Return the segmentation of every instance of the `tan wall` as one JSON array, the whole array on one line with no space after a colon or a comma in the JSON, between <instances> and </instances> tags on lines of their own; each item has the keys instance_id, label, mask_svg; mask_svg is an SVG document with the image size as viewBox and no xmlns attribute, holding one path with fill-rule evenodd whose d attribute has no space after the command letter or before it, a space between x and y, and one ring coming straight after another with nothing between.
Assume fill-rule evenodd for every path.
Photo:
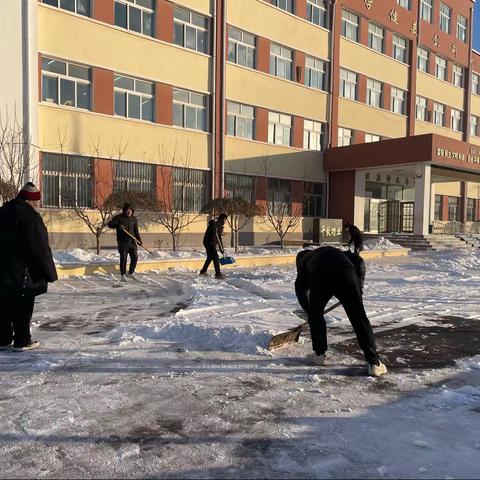
<instances>
[{"instance_id":1,"label":"tan wall","mask_svg":"<svg viewBox=\"0 0 480 480\"><path fill-rule=\"evenodd\" d=\"M475 183L469 182L467 183L468 187L468 197L471 198L480 198L480 183Z\"/></svg>"},{"instance_id":2,"label":"tan wall","mask_svg":"<svg viewBox=\"0 0 480 480\"><path fill-rule=\"evenodd\" d=\"M122 118L108 116L45 104L39 106L40 142L40 149L44 151L59 152L116 159L121 151L120 159L170 165L175 152L175 164L192 168L210 169L211 147L210 134Z\"/></svg>"},{"instance_id":3,"label":"tan wall","mask_svg":"<svg viewBox=\"0 0 480 480\"><path fill-rule=\"evenodd\" d=\"M338 122L339 126L392 138L402 137L406 136L407 120L405 116L400 115L381 109L368 106L364 104L346 99L339 98L339 118Z\"/></svg>"},{"instance_id":4,"label":"tan wall","mask_svg":"<svg viewBox=\"0 0 480 480\"><path fill-rule=\"evenodd\" d=\"M226 98L232 100L251 105L264 107L269 110L292 114L313 120L327 121L327 93L309 88L256 71L251 70L227 63L226 88Z\"/></svg>"},{"instance_id":5,"label":"tan wall","mask_svg":"<svg viewBox=\"0 0 480 480\"><path fill-rule=\"evenodd\" d=\"M419 121L417 120L415 124L415 134L418 135L432 133L459 140L461 142L463 137L461 132L457 132L445 127L441 127L428 122ZM447 120L450 121L450 119Z\"/></svg>"},{"instance_id":6,"label":"tan wall","mask_svg":"<svg viewBox=\"0 0 480 480\"><path fill-rule=\"evenodd\" d=\"M471 99L471 114L473 115L480 116L480 96L478 95L472 94Z\"/></svg>"},{"instance_id":7,"label":"tan wall","mask_svg":"<svg viewBox=\"0 0 480 480\"><path fill-rule=\"evenodd\" d=\"M245 140L227 136L225 140L225 172L244 174L262 175L319 182L325 182L326 178L323 168L323 162L322 155L318 152L314 152Z\"/></svg>"},{"instance_id":8,"label":"tan wall","mask_svg":"<svg viewBox=\"0 0 480 480\"><path fill-rule=\"evenodd\" d=\"M276 8L269 3L258 0L229 0L227 4L227 23L234 26L267 38L273 41L323 59L328 59L329 43L329 35L328 31L317 27L308 22Z\"/></svg>"},{"instance_id":9,"label":"tan wall","mask_svg":"<svg viewBox=\"0 0 480 480\"><path fill-rule=\"evenodd\" d=\"M435 194L440 195L456 196L460 196L461 195L461 191L460 182L443 182L441 183L435 183Z\"/></svg>"},{"instance_id":10,"label":"tan wall","mask_svg":"<svg viewBox=\"0 0 480 480\"><path fill-rule=\"evenodd\" d=\"M99 66L113 71L151 80L155 80L201 92L210 92L209 58L205 55L194 53L185 49L163 43L155 39L128 32L119 28L84 19L61 10L46 7L39 3L38 13L39 29L38 48L41 53L94 66Z\"/></svg>"},{"instance_id":11,"label":"tan wall","mask_svg":"<svg viewBox=\"0 0 480 480\"><path fill-rule=\"evenodd\" d=\"M389 57L374 51L364 46L341 37L340 42L340 65L341 67L380 81L385 82L401 89L408 90L408 66L396 61Z\"/></svg>"},{"instance_id":12,"label":"tan wall","mask_svg":"<svg viewBox=\"0 0 480 480\"><path fill-rule=\"evenodd\" d=\"M469 142L472 144L480 146L480 139L479 137L471 136L470 135Z\"/></svg>"},{"instance_id":13,"label":"tan wall","mask_svg":"<svg viewBox=\"0 0 480 480\"><path fill-rule=\"evenodd\" d=\"M464 110L464 90L451 84L436 78L423 72L417 72L417 95L431 99L439 103L453 107L462 111Z\"/></svg>"},{"instance_id":14,"label":"tan wall","mask_svg":"<svg viewBox=\"0 0 480 480\"><path fill-rule=\"evenodd\" d=\"M213 14L213 4L215 0L175 0L175 4L197 12L201 13L205 15L209 15Z\"/></svg>"}]
</instances>

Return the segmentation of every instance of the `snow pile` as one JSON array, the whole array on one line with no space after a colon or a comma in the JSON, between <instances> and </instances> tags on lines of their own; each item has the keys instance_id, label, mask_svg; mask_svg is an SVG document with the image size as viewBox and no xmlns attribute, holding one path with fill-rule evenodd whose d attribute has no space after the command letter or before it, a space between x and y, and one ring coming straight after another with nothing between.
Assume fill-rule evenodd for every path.
<instances>
[{"instance_id":1,"label":"snow pile","mask_svg":"<svg viewBox=\"0 0 480 480\"><path fill-rule=\"evenodd\" d=\"M468 385L463 386L457 389L449 389L445 384L441 388L439 393L432 395L427 403L428 406L433 406L440 409L444 409L448 410L470 404L477 403L480 399L480 390L472 386Z\"/></svg>"},{"instance_id":2,"label":"snow pile","mask_svg":"<svg viewBox=\"0 0 480 480\"><path fill-rule=\"evenodd\" d=\"M457 363L462 367L466 369L480 370L480 355L479 355L467 360L462 360L458 362Z\"/></svg>"},{"instance_id":3,"label":"snow pile","mask_svg":"<svg viewBox=\"0 0 480 480\"><path fill-rule=\"evenodd\" d=\"M382 251L389 250L398 250L404 248L400 245L394 243L382 236L376 239L368 240L364 242L364 250L378 250Z\"/></svg>"}]
</instances>

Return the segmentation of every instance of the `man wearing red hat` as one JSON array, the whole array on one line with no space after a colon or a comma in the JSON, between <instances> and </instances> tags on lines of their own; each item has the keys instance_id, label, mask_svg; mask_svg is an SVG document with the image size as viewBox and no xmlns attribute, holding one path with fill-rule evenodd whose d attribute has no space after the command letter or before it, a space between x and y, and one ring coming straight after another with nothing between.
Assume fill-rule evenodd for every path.
<instances>
[{"instance_id":1,"label":"man wearing red hat","mask_svg":"<svg viewBox=\"0 0 480 480\"><path fill-rule=\"evenodd\" d=\"M26 351L35 349L39 347L39 342L31 340L30 325L36 296L47 292L47 283L56 281L58 277L49 244L47 230L40 215L36 210L40 205L41 194L38 188L29 181L20 191L15 199L8 202L0 208L0 300L2 307L0 311L0 350L6 350L13 346L13 351Z\"/></svg>"}]
</instances>

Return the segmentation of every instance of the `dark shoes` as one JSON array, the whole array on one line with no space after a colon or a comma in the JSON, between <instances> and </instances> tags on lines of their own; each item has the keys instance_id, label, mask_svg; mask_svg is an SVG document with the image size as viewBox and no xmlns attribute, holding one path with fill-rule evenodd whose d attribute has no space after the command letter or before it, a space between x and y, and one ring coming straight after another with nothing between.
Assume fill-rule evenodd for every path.
<instances>
[{"instance_id":1,"label":"dark shoes","mask_svg":"<svg viewBox=\"0 0 480 480\"><path fill-rule=\"evenodd\" d=\"M220 273L221 274L217 274L216 273L215 278L221 280L225 279L225 276L224 275Z\"/></svg>"},{"instance_id":2,"label":"dark shoes","mask_svg":"<svg viewBox=\"0 0 480 480\"><path fill-rule=\"evenodd\" d=\"M3 345L0 345L0 351L4 351L10 349L10 348L13 344L12 341L11 343Z\"/></svg>"},{"instance_id":3,"label":"dark shoes","mask_svg":"<svg viewBox=\"0 0 480 480\"><path fill-rule=\"evenodd\" d=\"M201 271L199 273L200 276L208 276L207 272Z\"/></svg>"}]
</instances>

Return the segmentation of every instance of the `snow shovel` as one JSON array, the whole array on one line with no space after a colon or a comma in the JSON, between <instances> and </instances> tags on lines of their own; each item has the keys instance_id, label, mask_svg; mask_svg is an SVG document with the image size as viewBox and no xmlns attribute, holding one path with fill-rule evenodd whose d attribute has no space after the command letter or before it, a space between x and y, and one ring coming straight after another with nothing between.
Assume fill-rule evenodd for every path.
<instances>
[{"instance_id":1,"label":"snow shovel","mask_svg":"<svg viewBox=\"0 0 480 480\"><path fill-rule=\"evenodd\" d=\"M277 349L289 344L293 343L298 342L301 333L306 330L309 322L305 322L300 325L286 332L275 335L271 338L268 344L267 348L269 351ZM342 303L338 302L324 311L324 315L337 307Z\"/></svg>"},{"instance_id":2,"label":"snow shovel","mask_svg":"<svg viewBox=\"0 0 480 480\"><path fill-rule=\"evenodd\" d=\"M219 260L220 264L223 265L228 265L233 264L236 262L234 257L228 256L222 256Z\"/></svg>"},{"instance_id":3,"label":"snow shovel","mask_svg":"<svg viewBox=\"0 0 480 480\"><path fill-rule=\"evenodd\" d=\"M135 237L131 234L122 226L121 227L121 228L123 231L125 233L130 237L139 245L143 247L149 254L153 256L154 255L152 251L151 251L146 247L142 244L140 244L136 237Z\"/></svg>"}]
</instances>

